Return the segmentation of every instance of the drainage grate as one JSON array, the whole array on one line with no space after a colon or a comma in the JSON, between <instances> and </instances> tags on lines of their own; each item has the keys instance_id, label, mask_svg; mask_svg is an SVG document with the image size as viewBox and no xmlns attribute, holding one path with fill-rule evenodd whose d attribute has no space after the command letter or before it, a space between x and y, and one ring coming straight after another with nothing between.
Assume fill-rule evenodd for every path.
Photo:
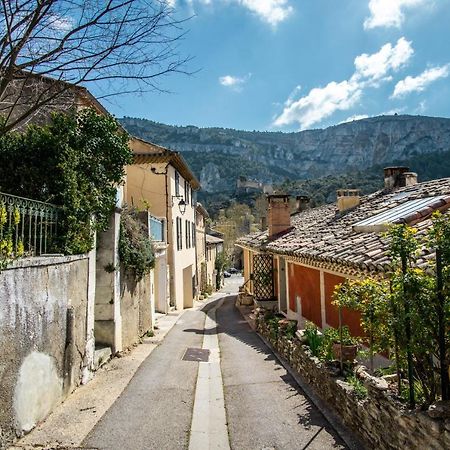
<instances>
[{"instance_id":1,"label":"drainage grate","mask_svg":"<svg viewBox=\"0 0 450 450\"><path fill-rule=\"evenodd\" d=\"M208 349L194 348L187 348L187 349L182 359L182 360L187 361L204 362L208 362L209 360L210 350Z\"/></svg>"}]
</instances>

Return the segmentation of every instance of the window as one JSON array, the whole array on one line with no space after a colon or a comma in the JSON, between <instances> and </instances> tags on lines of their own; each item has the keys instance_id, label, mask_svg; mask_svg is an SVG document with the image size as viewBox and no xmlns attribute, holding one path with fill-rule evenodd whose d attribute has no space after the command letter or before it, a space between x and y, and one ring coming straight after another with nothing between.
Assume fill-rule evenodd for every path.
<instances>
[{"instance_id":1,"label":"window","mask_svg":"<svg viewBox=\"0 0 450 450\"><path fill-rule=\"evenodd\" d=\"M190 203L190 186L187 180L185 180L185 201L188 206Z\"/></svg>"},{"instance_id":2,"label":"window","mask_svg":"<svg viewBox=\"0 0 450 450\"><path fill-rule=\"evenodd\" d=\"M176 217L176 224L177 242L177 250L182 250L182 222L181 218Z\"/></svg>"},{"instance_id":3,"label":"window","mask_svg":"<svg viewBox=\"0 0 450 450\"><path fill-rule=\"evenodd\" d=\"M194 207L196 206L197 199L197 195L196 191L192 191L191 189L191 206Z\"/></svg>"},{"instance_id":4,"label":"window","mask_svg":"<svg viewBox=\"0 0 450 450\"><path fill-rule=\"evenodd\" d=\"M192 230L191 228L192 234L192 246L195 247L196 245L196 231L195 224L193 221L191 224Z\"/></svg>"},{"instance_id":5,"label":"window","mask_svg":"<svg viewBox=\"0 0 450 450\"><path fill-rule=\"evenodd\" d=\"M179 191L180 183L180 176L178 171L175 171L175 195L178 196L180 195L180 189Z\"/></svg>"},{"instance_id":6,"label":"window","mask_svg":"<svg viewBox=\"0 0 450 450\"><path fill-rule=\"evenodd\" d=\"M189 247L189 242L190 236L189 229L188 224L189 226L189 222L186 219L185 224L185 234L186 246L187 250L190 246Z\"/></svg>"}]
</instances>

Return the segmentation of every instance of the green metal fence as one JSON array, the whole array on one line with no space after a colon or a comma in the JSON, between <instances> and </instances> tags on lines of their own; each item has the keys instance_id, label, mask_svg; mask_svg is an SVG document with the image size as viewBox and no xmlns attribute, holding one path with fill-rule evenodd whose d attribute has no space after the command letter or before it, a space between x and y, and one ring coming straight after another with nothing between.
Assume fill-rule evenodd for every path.
<instances>
[{"instance_id":1,"label":"green metal fence","mask_svg":"<svg viewBox=\"0 0 450 450\"><path fill-rule=\"evenodd\" d=\"M53 250L54 239L57 235L58 227L58 218L59 208L51 204L7 194L0 193L0 257L7 258L15 258L25 256L37 256L45 254Z\"/></svg>"}]
</instances>

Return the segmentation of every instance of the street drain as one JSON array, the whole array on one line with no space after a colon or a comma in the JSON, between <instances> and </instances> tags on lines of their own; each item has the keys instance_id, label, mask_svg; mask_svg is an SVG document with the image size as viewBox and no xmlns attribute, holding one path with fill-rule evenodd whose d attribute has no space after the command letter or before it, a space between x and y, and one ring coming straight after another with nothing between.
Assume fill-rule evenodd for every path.
<instances>
[{"instance_id":1,"label":"street drain","mask_svg":"<svg viewBox=\"0 0 450 450\"><path fill-rule=\"evenodd\" d=\"M208 362L209 360L210 350L208 349L194 348L187 348L186 352L185 352L183 357L182 360L187 361L204 362Z\"/></svg>"}]
</instances>

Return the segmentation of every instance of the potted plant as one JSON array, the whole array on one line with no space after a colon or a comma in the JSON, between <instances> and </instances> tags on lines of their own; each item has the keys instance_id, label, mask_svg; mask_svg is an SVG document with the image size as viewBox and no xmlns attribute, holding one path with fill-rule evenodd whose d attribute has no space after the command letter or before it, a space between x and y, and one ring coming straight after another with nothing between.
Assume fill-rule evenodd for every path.
<instances>
[{"instance_id":1,"label":"potted plant","mask_svg":"<svg viewBox=\"0 0 450 450\"><path fill-rule=\"evenodd\" d=\"M342 326L337 330L337 335L334 340L332 346L333 354L335 359L344 362L353 362L356 358L357 353L358 349L358 338L351 336L351 335L347 326Z\"/></svg>"}]
</instances>

